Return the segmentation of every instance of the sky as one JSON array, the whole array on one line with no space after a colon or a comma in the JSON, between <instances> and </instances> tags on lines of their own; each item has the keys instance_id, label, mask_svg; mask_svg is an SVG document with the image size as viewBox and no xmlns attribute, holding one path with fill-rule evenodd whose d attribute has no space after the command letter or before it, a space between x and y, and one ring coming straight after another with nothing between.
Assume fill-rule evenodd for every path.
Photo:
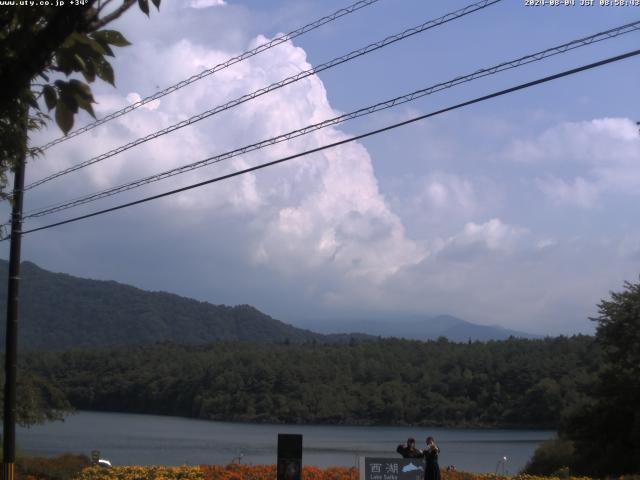
<instances>
[{"instance_id":1,"label":"sky","mask_svg":"<svg viewBox=\"0 0 640 480\"><path fill-rule=\"evenodd\" d=\"M638 101L639 56L464 108L259 171L102 216L25 235L21 257L52 271L131 284L147 290L162 290L218 304L249 304L287 323L314 327L323 319L380 318L392 322L404 316L450 314L475 323L500 326L543 335L593 333L598 302L640 275L640 228L635 207L640 197L640 145ZM76 197L218 154L491 66L640 19L640 7L568 6L526 6L524 0L506 0L283 88L26 192L25 211ZM167 0L149 18L133 9L109 27L120 31L134 44L115 52L116 88L97 81L93 86L98 118L351 3L343 0L308 1L302 0ZM28 183L366 45L468 5L462 1L382 0L204 79L96 129L53 147L26 167ZM26 221L27 229L187 185L343 139L558 72L636 49L639 31L449 89L394 108L55 215ZM34 146L61 135L57 126L32 136ZM92 119L80 114L75 125L82 126ZM0 256L8 258L8 242L2 242Z\"/></svg>"}]
</instances>

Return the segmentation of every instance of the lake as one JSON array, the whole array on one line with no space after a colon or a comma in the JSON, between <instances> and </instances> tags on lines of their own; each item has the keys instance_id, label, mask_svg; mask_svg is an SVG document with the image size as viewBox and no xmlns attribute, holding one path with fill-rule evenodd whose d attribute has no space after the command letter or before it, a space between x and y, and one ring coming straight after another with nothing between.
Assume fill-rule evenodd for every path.
<instances>
[{"instance_id":1,"label":"lake","mask_svg":"<svg viewBox=\"0 0 640 480\"><path fill-rule=\"evenodd\" d=\"M242 454L242 464L273 464L277 460L277 433L298 433L303 435L303 464L320 466L357 466L358 456L381 456L400 457L395 452L396 447L410 436L415 437L420 448L428 435L434 436L441 449L440 468L453 464L460 470L479 472L495 472L499 465L500 472L517 473L525 464L537 446L543 441L553 437L556 432L540 430L492 430L398 427L362 427L314 425L265 425L218 422L177 417L95 412L80 412L66 418L64 422L56 422L27 429L18 427L16 436L19 449L31 455L53 456L68 452L89 454L92 449L100 450L102 457L108 459L115 465L139 465L226 464ZM505 456L508 461L503 465L497 463Z\"/></svg>"}]
</instances>

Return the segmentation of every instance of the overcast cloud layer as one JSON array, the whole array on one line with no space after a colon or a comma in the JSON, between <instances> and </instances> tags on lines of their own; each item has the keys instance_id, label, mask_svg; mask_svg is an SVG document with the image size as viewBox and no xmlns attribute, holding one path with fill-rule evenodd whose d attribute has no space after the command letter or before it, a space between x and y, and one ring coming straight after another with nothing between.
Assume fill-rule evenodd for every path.
<instances>
[{"instance_id":1,"label":"overcast cloud layer","mask_svg":"<svg viewBox=\"0 0 640 480\"><path fill-rule=\"evenodd\" d=\"M217 303L248 303L292 324L307 318L449 313L472 321L545 334L590 331L596 302L625 281L637 279L640 263L640 229L634 220L617 217L617 227L609 228L610 214L638 201L640 189L640 140L634 120L627 118L588 118L578 121L554 121L541 128L522 131L496 115L474 115L466 122L483 132L483 147L460 141L452 122L422 123L376 144L353 143L115 214L26 236L23 257L49 269L96 278L112 279L151 289L161 289ZM338 115L320 78L315 76L44 186L28 196L27 209L126 182ZM305 50L290 41L53 149L29 168L29 179L34 180L310 67ZM228 40L204 44L187 36L139 42L118 60L118 90L99 87L97 110L99 117L135 101L154 90L130 88L137 84L166 86L267 40L264 36L246 40L238 33L239 48L228 47ZM329 128L284 144L185 174L97 205L105 206L178 187L346 138L345 128ZM191 13L233 8L221 0L191 0L180 7ZM390 172L383 163L391 158L385 142L396 140L393 161L416 166L414 173ZM416 111L405 108L380 119L405 118ZM203 21L193 17L182 22L195 30L204 28ZM238 8L232 17L240 24L247 13ZM154 28L160 29L167 20L160 15ZM93 211L93 206L71 212Z\"/></svg>"}]
</instances>

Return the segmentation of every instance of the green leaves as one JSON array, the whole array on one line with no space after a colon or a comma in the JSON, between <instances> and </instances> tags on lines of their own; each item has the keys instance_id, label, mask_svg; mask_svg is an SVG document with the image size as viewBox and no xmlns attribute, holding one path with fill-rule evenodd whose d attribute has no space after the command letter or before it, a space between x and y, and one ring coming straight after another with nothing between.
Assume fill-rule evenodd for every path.
<instances>
[{"instance_id":1,"label":"green leaves","mask_svg":"<svg viewBox=\"0 0 640 480\"><path fill-rule=\"evenodd\" d=\"M65 135L73 128L75 115L81 108L95 118L95 113L92 106L95 102L90 88L88 84L94 82L97 77L115 87L115 74L112 66L106 58L114 56L113 47L124 47L132 45L121 33L115 30L104 29L87 34L76 31L70 33L62 44L54 53L53 63L47 68L69 76L75 73L79 73L84 77L85 83L75 78L68 81L57 80L52 84L48 84L42 87L41 95L47 108L50 112L55 110L55 121ZM35 110L40 110L34 91L34 95L25 98L28 105ZM145 14L149 16L149 0L138 0L139 7ZM151 0L153 5L159 10L161 0ZM39 75L49 83L49 78L43 70Z\"/></svg>"},{"instance_id":2,"label":"green leaves","mask_svg":"<svg viewBox=\"0 0 640 480\"><path fill-rule=\"evenodd\" d=\"M72 95L79 108L83 109L95 118L95 114L92 107L92 103L95 103L92 93L89 86L83 82L74 79L69 82L69 88Z\"/></svg>"},{"instance_id":3,"label":"green leaves","mask_svg":"<svg viewBox=\"0 0 640 480\"><path fill-rule=\"evenodd\" d=\"M74 123L74 116L81 108L95 118L95 113L92 106L95 102L89 86L85 83L76 79L73 79L67 82L60 80L55 81L54 86L48 85L43 88L43 95L49 111L55 107L55 117L56 123L66 135L70 131Z\"/></svg>"},{"instance_id":4,"label":"green leaves","mask_svg":"<svg viewBox=\"0 0 640 480\"><path fill-rule=\"evenodd\" d=\"M66 135L74 125L74 116L80 108L96 118L92 105L95 101L88 83L95 81L96 76L115 87L115 75L112 67L105 57L115 56L111 47L124 47L132 44L120 33L114 30L101 30L88 35L74 32L67 37L62 45L55 53L53 69L68 75L75 73L81 73L87 83L74 79L68 81L58 80L52 85L46 85L42 91L45 103L49 111L55 109L55 119L57 124Z\"/></svg>"},{"instance_id":5,"label":"green leaves","mask_svg":"<svg viewBox=\"0 0 640 480\"><path fill-rule=\"evenodd\" d=\"M111 46L123 47L130 44L123 35L116 31L110 30L104 30L87 35L75 32L70 35L56 53L56 64L54 68L68 75L77 72L81 73L87 82L92 83L95 79L96 75L114 86L115 80L112 67L104 57L109 56L114 56Z\"/></svg>"},{"instance_id":6,"label":"green leaves","mask_svg":"<svg viewBox=\"0 0 640 480\"><path fill-rule=\"evenodd\" d=\"M57 124L65 135L70 131L73 126L74 121L74 117L73 113L68 104L64 102L59 102L56 108L55 119Z\"/></svg>"},{"instance_id":7,"label":"green leaves","mask_svg":"<svg viewBox=\"0 0 640 480\"><path fill-rule=\"evenodd\" d=\"M142 12L149 16L149 5L148 0L138 0L138 5ZM160 6L161 0L152 0L153 5L159 10Z\"/></svg>"},{"instance_id":8,"label":"green leaves","mask_svg":"<svg viewBox=\"0 0 640 480\"><path fill-rule=\"evenodd\" d=\"M43 94L47 108L50 111L56 107L57 101L57 94L55 89L50 85L46 85L43 89Z\"/></svg>"},{"instance_id":9,"label":"green leaves","mask_svg":"<svg viewBox=\"0 0 640 480\"><path fill-rule=\"evenodd\" d=\"M113 85L115 81L114 71L107 57L113 57L116 48L131 45L121 33L105 28L116 18L128 10L135 10L135 1L120 1L116 15L105 14L93 8L88 8L95 2L91 1L85 8L72 8L66 14L54 8L26 8L0 9L0 65L0 82L2 93L0 101L0 196L2 200L7 184L7 171L25 155L32 155L36 151L28 146L30 132L42 128L55 117L56 122L66 134L73 126L73 117L80 108L93 115L93 98L87 84L91 84L97 77ZM54 80L71 80L65 77L83 78L84 83L66 82L55 85ZM149 2L145 1L140 6L148 14ZM160 0L150 0L154 7L159 8ZM97 31L102 25L105 29Z\"/></svg>"},{"instance_id":10,"label":"green leaves","mask_svg":"<svg viewBox=\"0 0 640 480\"><path fill-rule=\"evenodd\" d=\"M109 44L115 46L119 47L123 47L131 45L131 44L120 32L112 30L101 30L92 34L93 38L104 46Z\"/></svg>"},{"instance_id":11,"label":"green leaves","mask_svg":"<svg viewBox=\"0 0 640 480\"><path fill-rule=\"evenodd\" d=\"M85 34L81 34L77 32L74 32L67 38L62 46L67 48L80 45L85 45L91 48L96 53L100 55L104 55L107 53L101 44L91 37Z\"/></svg>"},{"instance_id":12,"label":"green leaves","mask_svg":"<svg viewBox=\"0 0 640 480\"><path fill-rule=\"evenodd\" d=\"M149 7L148 0L138 0L138 4L140 9L148 16L149 16Z\"/></svg>"},{"instance_id":13,"label":"green leaves","mask_svg":"<svg viewBox=\"0 0 640 480\"><path fill-rule=\"evenodd\" d=\"M95 62L95 72L98 77L114 86L115 86L115 79L113 70L111 65L103 58Z\"/></svg>"}]
</instances>

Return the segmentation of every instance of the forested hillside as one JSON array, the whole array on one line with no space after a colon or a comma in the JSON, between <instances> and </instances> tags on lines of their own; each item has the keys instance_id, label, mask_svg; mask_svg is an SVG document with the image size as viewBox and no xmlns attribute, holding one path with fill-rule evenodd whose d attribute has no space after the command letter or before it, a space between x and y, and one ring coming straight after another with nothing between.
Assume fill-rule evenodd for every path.
<instances>
[{"instance_id":1,"label":"forested hillside","mask_svg":"<svg viewBox=\"0 0 640 480\"><path fill-rule=\"evenodd\" d=\"M29 368L50 379L66 393L72 405L81 409L178 415L210 419L239 421L353 424L401 424L453 426L556 427L562 411L581 402L583 386L589 384L597 371L600 356L591 336L537 340L512 340L483 343L456 344L445 341L420 342L392 339L346 345L264 345L233 343L218 343L205 346L183 346L171 344L32 355L24 359Z\"/></svg>"},{"instance_id":2,"label":"forested hillside","mask_svg":"<svg viewBox=\"0 0 640 480\"><path fill-rule=\"evenodd\" d=\"M291 326L273 318L248 305L233 306L215 305L164 292L150 292L112 281L89 280L47 271L30 262L23 262L20 304L20 348L30 350L57 350L151 343L168 340L183 343L204 343L217 340L267 342L348 341L351 336L345 335L326 336ZM6 283L8 263L0 259L0 276ZM0 288L0 312L6 308L6 288ZM2 345L4 345L4 329L2 329Z\"/></svg>"},{"instance_id":3,"label":"forested hillside","mask_svg":"<svg viewBox=\"0 0 640 480\"><path fill-rule=\"evenodd\" d=\"M395 336L420 340L435 339L442 336L455 341L505 339L511 336L526 338L531 335L495 326L477 325L449 315L409 317L386 317L382 320L367 318L352 322L347 319L323 320L307 324L309 329L296 327L273 318L249 305L229 306L212 304L165 292L150 292L113 281L91 280L45 270L30 262L23 262L20 302L19 348L29 350L62 350L123 345L138 345L166 341L181 343L201 344L216 341L245 341L263 343L302 343L312 341L319 343L348 343L352 338L373 340L378 336ZM6 261L0 259L0 277L6 283L8 266ZM6 309L6 285L0 289L0 310ZM0 342L3 342L4 330L0 329ZM316 332L320 328L324 333Z\"/></svg>"}]
</instances>

